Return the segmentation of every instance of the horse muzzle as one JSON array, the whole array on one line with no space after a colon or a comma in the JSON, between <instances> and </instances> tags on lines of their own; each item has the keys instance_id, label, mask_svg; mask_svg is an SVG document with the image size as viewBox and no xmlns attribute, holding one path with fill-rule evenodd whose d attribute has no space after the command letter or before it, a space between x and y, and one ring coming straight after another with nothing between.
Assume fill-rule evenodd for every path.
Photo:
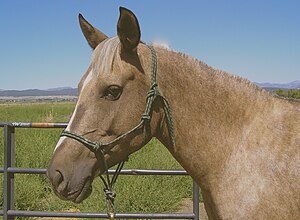
<instances>
[{"instance_id":1,"label":"horse muzzle","mask_svg":"<svg viewBox=\"0 0 300 220\"><path fill-rule=\"evenodd\" d=\"M91 194L92 190L92 184L94 177L93 173L95 165L95 159L85 157L81 154L76 155L74 148L77 146L72 146L63 144L54 154L48 166L47 171L47 175L50 182L52 186L53 190L58 197L64 200L69 200L78 203L84 200ZM73 151L72 153L68 152L68 155L64 152L66 149L72 147ZM71 141L67 141L69 145Z\"/></svg>"},{"instance_id":2,"label":"horse muzzle","mask_svg":"<svg viewBox=\"0 0 300 220\"><path fill-rule=\"evenodd\" d=\"M49 171L48 170L47 175L52 185L53 190L58 197L63 200L68 200L72 201L76 203L79 203L85 199L91 194L92 190L91 182L92 184L92 178L90 177L85 178L83 182L77 185L77 187L70 187L72 186L71 181L66 180L63 176L60 171L55 171L53 172Z\"/></svg>"}]
</instances>

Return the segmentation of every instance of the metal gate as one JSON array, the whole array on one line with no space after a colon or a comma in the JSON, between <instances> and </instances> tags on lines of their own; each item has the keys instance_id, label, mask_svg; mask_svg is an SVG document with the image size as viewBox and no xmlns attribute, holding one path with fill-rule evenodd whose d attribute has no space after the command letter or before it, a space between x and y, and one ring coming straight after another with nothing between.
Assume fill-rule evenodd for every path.
<instances>
[{"instance_id":1,"label":"metal gate","mask_svg":"<svg viewBox=\"0 0 300 220\"><path fill-rule=\"evenodd\" d=\"M4 173L3 192L3 208L0 212L0 216L3 216L4 220L10 219L14 219L14 217L58 217L81 218L108 218L107 213L99 213L97 212L92 213L60 212L32 211L14 210L14 174L46 174L46 169L36 168L18 168L14 166L14 140L15 128L65 128L68 123L45 123L11 122L0 122L0 127L4 127L4 167L0 169L0 173ZM199 186L193 181L193 213L140 213L116 213L115 218L130 219L190 219L199 220ZM151 170L129 169L127 170L122 170L120 175L188 175L186 171L182 170ZM116 171L110 169L108 173L112 174Z\"/></svg>"}]
</instances>

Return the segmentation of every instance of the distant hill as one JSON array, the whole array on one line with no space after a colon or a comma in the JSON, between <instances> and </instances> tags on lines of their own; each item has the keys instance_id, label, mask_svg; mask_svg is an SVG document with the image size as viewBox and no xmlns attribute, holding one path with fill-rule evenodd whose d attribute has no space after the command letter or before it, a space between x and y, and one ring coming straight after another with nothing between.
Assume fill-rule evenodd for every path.
<instances>
[{"instance_id":1,"label":"distant hill","mask_svg":"<svg viewBox=\"0 0 300 220\"><path fill-rule=\"evenodd\" d=\"M254 83L260 87L264 88L265 89L300 89L300 80L298 80L288 83L284 84L276 83Z\"/></svg>"},{"instance_id":2,"label":"distant hill","mask_svg":"<svg viewBox=\"0 0 300 220\"><path fill-rule=\"evenodd\" d=\"M46 90L48 91L60 91L64 90L73 89L72 87L58 87L54 88L50 88Z\"/></svg>"},{"instance_id":3,"label":"distant hill","mask_svg":"<svg viewBox=\"0 0 300 220\"><path fill-rule=\"evenodd\" d=\"M76 88L66 87L62 87L58 88L54 88L45 90L36 89L18 90L0 90L0 97L15 97L34 96L77 96L78 94L78 92Z\"/></svg>"}]
</instances>

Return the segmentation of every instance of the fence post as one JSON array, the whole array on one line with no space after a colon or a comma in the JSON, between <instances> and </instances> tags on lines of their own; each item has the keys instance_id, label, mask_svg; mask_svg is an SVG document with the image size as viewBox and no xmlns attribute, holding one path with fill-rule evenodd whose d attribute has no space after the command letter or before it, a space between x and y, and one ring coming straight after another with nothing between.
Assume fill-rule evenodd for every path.
<instances>
[{"instance_id":1,"label":"fence post","mask_svg":"<svg viewBox=\"0 0 300 220\"><path fill-rule=\"evenodd\" d=\"M3 214L4 220L7 220L14 219L14 217L8 216L8 210L13 210L14 208L14 174L8 172L8 168L14 166L14 137L15 129L13 126L5 125L4 128L4 137L5 135L4 142L4 176L3 203Z\"/></svg>"},{"instance_id":2,"label":"fence post","mask_svg":"<svg viewBox=\"0 0 300 220\"><path fill-rule=\"evenodd\" d=\"M200 219L199 216L200 218L199 213L199 188L198 184L194 181L193 182L193 212L195 216L195 218L193 219L198 220Z\"/></svg>"}]
</instances>

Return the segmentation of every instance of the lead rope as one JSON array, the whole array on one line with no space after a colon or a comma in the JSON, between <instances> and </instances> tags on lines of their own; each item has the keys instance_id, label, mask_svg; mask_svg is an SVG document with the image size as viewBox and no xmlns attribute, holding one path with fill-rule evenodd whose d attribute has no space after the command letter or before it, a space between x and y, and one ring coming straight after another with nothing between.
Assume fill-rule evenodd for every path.
<instances>
[{"instance_id":1,"label":"lead rope","mask_svg":"<svg viewBox=\"0 0 300 220\"><path fill-rule=\"evenodd\" d=\"M110 219L114 219L115 217L115 201L116 193L114 189L117 179L125 163L125 160L119 163L111 180L110 178L108 168L105 158L104 153L104 149L103 151L100 147L101 150L100 150L104 167L105 171L106 181L105 179L101 174L100 177L104 185L104 194L106 201L107 210L108 218Z\"/></svg>"},{"instance_id":2,"label":"lead rope","mask_svg":"<svg viewBox=\"0 0 300 220\"><path fill-rule=\"evenodd\" d=\"M102 176L100 176L100 177L103 182L105 187L103 191L104 191L104 195L106 200L107 212L109 220L110 219L114 219L115 217L115 203L116 193L114 189L117 179L124 165L125 161L121 161L123 162L119 163L111 180L110 180L108 172L108 170L106 170L105 175L106 173L107 180Z\"/></svg>"}]
</instances>

